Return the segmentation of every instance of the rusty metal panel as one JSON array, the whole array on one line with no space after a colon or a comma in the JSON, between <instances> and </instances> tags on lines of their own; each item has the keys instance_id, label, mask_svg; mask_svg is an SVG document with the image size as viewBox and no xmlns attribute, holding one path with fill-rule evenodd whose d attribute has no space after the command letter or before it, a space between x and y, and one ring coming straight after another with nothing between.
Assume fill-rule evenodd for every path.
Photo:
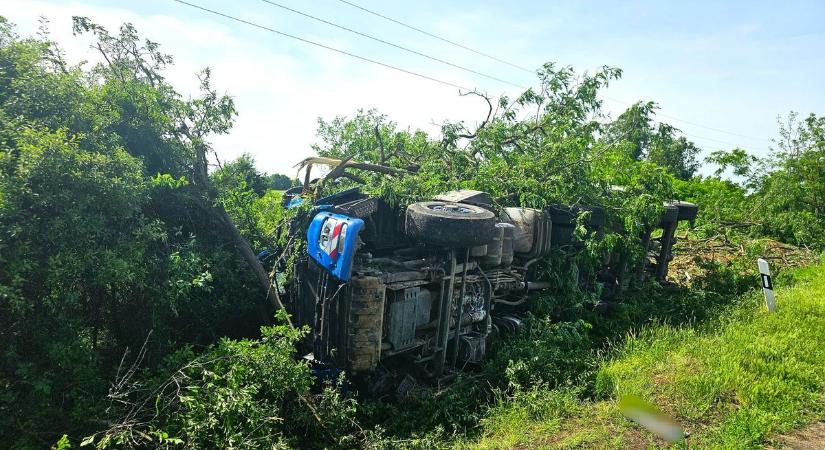
<instances>
[{"instance_id":1,"label":"rusty metal panel","mask_svg":"<svg viewBox=\"0 0 825 450\"><path fill-rule=\"evenodd\" d=\"M351 292L350 305L347 320L347 360L349 369L356 372L372 370L376 367L381 356L381 349L386 286L376 277L364 277L354 277L350 280Z\"/></svg>"}]
</instances>

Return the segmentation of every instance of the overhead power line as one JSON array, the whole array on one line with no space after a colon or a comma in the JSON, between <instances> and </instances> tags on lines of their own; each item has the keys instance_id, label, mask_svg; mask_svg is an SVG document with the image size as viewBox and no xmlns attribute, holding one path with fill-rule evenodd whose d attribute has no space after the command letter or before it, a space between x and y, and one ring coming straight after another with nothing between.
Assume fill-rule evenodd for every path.
<instances>
[{"instance_id":1,"label":"overhead power line","mask_svg":"<svg viewBox=\"0 0 825 450\"><path fill-rule=\"evenodd\" d=\"M684 123L713 131L743 138L765 141L770 141L770 139L759 137L746 135L708 126L689 121L665 114L656 112L658 116ZM626 101L610 97L604 96L605 99L621 104L629 106L635 104Z\"/></svg>"},{"instance_id":2,"label":"overhead power line","mask_svg":"<svg viewBox=\"0 0 825 450\"><path fill-rule=\"evenodd\" d=\"M770 142L770 139L762 137L751 136L728 131L700 124L682 119L672 116L664 114L658 114L662 117L709 130L734 136L744 138L755 140Z\"/></svg>"},{"instance_id":3,"label":"overhead power line","mask_svg":"<svg viewBox=\"0 0 825 450\"><path fill-rule=\"evenodd\" d=\"M492 80L522 89L528 89L528 87L508 81L470 68L447 61L404 46L383 39L339 24L286 6L282 4L269 0L260 0L265 3L325 24L369 39L421 57L465 71Z\"/></svg>"},{"instance_id":4,"label":"overhead power line","mask_svg":"<svg viewBox=\"0 0 825 450\"><path fill-rule=\"evenodd\" d=\"M354 3L346 0L338 0L341 2L365 12L404 27L455 46L487 58L533 74L535 73L535 71L486 53L480 51L427 31L408 24L396 19L387 16Z\"/></svg>"},{"instance_id":5,"label":"overhead power line","mask_svg":"<svg viewBox=\"0 0 825 450\"><path fill-rule=\"evenodd\" d=\"M703 140L713 142L717 144L722 144L731 146L736 147L747 147L740 144L708 137L701 136L689 133L683 132L685 131L680 130L683 135L690 138L697 140Z\"/></svg>"},{"instance_id":6,"label":"overhead power line","mask_svg":"<svg viewBox=\"0 0 825 450\"><path fill-rule=\"evenodd\" d=\"M406 28L439 40L471 52L524 71L534 73L534 71L514 63L505 60L435 34L367 8L348 0L337 0L343 3L367 13L391 22ZM697 123L669 115L659 113L658 115L662 117L710 130L743 138L765 141L770 141L769 138L750 136L713 127ZM607 99L619 103L627 105L632 105L632 103L617 99L605 97ZM507 82L507 84L518 86L514 83Z\"/></svg>"},{"instance_id":7,"label":"overhead power line","mask_svg":"<svg viewBox=\"0 0 825 450\"><path fill-rule=\"evenodd\" d=\"M199 5L182 0L172 0L172 1L209 13L279 35L293 39L331 51L384 67L424 79L448 86L467 91L472 91L472 89L450 82L416 72L376 60L356 54L339 49L317 42L281 31L243 19Z\"/></svg>"},{"instance_id":8,"label":"overhead power line","mask_svg":"<svg viewBox=\"0 0 825 450\"><path fill-rule=\"evenodd\" d=\"M253 27L308 44L323 48L327 50L420 78L462 90L469 91L474 90L464 86L427 75L333 47L234 16L183 0L171 0L177 3ZM526 89L526 87L430 56L390 42L293 9L269 0L261 0L269 4L350 32L436 61L510 85ZM423 33L457 46L512 66L523 68L451 41L445 39L362 7L346 0L338 0L340 1L403 26ZM740 137L765 141L769 141L769 139L745 135L707 126L664 114L658 114L659 116L718 132ZM697 136L692 137L735 146L741 145L715 139ZM622 104L629 105L634 103L604 96L605 99Z\"/></svg>"},{"instance_id":9,"label":"overhead power line","mask_svg":"<svg viewBox=\"0 0 825 450\"><path fill-rule=\"evenodd\" d=\"M768 153L771 147L766 147L758 144L748 145L739 144L691 134L682 132L682 134L691 140L697 141L701 148L707 151L718 150L721 144L725 145L727 150L734 148L739 148L754 151L758 151ZM709 141L703 143L702 140Z\"/></svg>"}]
</instances>

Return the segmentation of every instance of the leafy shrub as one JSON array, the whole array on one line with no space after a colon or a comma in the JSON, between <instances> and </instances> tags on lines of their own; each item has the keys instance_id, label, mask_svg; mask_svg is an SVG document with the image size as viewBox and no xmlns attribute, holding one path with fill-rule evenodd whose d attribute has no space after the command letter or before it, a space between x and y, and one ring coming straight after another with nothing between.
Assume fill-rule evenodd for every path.
<instances>
[{"instance_id":1,"label":"leafy shrub","mask_svg":"<svg viewBox=\"0 0 825 450\"><path fill-rule=\"evenodd\" d=\"M520 389L539 385L552 386L574 384L581 381L579 377L586 374L590 361L592 344L589 337L590 324L581 320L574 322L554 322L548 318L531 317L524 331L513 337L502 342L491 360L486 364L485 371L489 380L498 381L505 387Z\"/></svg>"},{"instance_id":2,"label":"leafy shrub","mask_svg":"<svg viewBox=\"0 0 825 450\"><path fill-rule=\"evenodd\" d=\"M146 385L151 379L118 379L115 386L128 388L125 392L111 391L109 397L117 400L112 406L121 420L100 435L91 435L86 441L100 448L142 448L146 447L197 448L286 448L295 445L294 436L306 434L313 425L301 411L307 406L299 401L308 394L313 378L304 361L294 359L294 344L305 332L283 325L261 328L261 339L223 340L194 359L189 351L180 356L172 355L170 361L187 361L167 378L154 377L155 385Z\"/></svg>"},{"instance_id":3,"label":"leafy shrub","mask_svg":"<svg viewBox=\"0 0 825 450\"><path fill-rule=\"evenodd\" d=\"M71 440L96 428L108 415L100 400L107 395L107 380L114 378L124 352L140 348L150 334L143 363L154 368L167 354L187 344L209 344L224 335L254 335L260 323L252 314L264 297L216 224L204 200L204 192L195 185L192 142L178 136L175 123L190 114L211 119L207 127L188 122L202 138L225 125L232 106L216 97L183 102L159 74L169 61L152 42L141 42L132 26L125 25L117 37L83 19L76 20L77 32L95 32L102 50L109 52L111 65L71 67L63 60L57 45L41 38L20 39L4 18L0 22L0 379L7 392L0 397L0 441L17 448L44 448L66 432Z\"/></svg>"}]
</instances>

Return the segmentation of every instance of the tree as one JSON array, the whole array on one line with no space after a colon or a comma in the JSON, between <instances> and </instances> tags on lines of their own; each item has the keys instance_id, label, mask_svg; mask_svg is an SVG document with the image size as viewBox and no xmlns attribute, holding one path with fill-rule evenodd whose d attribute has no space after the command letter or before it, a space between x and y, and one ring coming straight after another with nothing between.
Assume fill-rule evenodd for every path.
<instances>
[{"instance_id":1,"label":"tree","mask_svg":"<svg viewBox=\"0 0 825 450\"><path fill-rule=\"evenodd\" d=\"M780 122L780 139L774 152L774 157L781 168L785 170L795 182L792 186L801 208L809 211L817 216L825 216L825 117L818 117L812 113L802 121L798 121L798 114L792 111L787 117L784 123Z\"/></svg>"},{"instance_id":2,"label":"tree","mask_svg":"<svg viewBox=\"0 0 825 450\"><path fill-rule=\"evenodd\" d=\"M150 41L141 42L137 32L131 24L122 25L119 36L113 36L104 28L83 17L74 17L74 33L92 33L99 39L95 47L106 61L95 67L95 72L109 83L121 83L128 88L151 93L153 102L147 107L158 111L163 132L174 137L172 145L180 150L179 168L183 169L193 188L192 200L221 229L254 274L263 292L270 294L270 281L267 273L249 244L242 236L220 203L216 201L217 193L209 181L209 159L213 151L207 139L211 134L224 134L231 128L236 112L232 99L228 96L219 96L211 85L211 72L206 68L200 76L201 97L184 101L165 80L162 74L163 69L172 62L171 56L160 53L158 44ZM268 315L261 304L261 315L264 319ZM270 301L274 306L275 300L270 297Z\"/></svg>"},{"instance_id":3,"label":"tree","mask_svg":"<svg viewBox=\"0 0 825 450\"><path fill-rule=\"evenodd\" d=\"M268 176L268 180L267 184L269 189L280 190L286 190L298 184L297 180L292 179L285 175L276 173Z\"/></svg>"},{"instance_id":4,"label":"tree","mask_svg":"<svg viewBox=\"0 0 825 450\"><path fill-rule=\"evenodd\" d=\"M825 232L825 118L811 114L802 121L798 120L798 114L792 111L780 124L780 138L770 160L765 162L772 168L762 179L759 194L764 199L758 206L759 212L765 215L765 232L769 233L792 242L817 247L822 245L822 236Z\"/></svg>"},{"instance_id":5,"label":"tree","mask_svg":"<svg viewBox=\"0 0 825 450\"><path fill-rule=\"evenodd\" d=\"M687 180L693 177L699 167L699 163L697 159L700 150L693 142L688 140L683 136L676 137L677 130L671 126L660 122L657 127L657 131L654 136L647 154L647 160L656 164L664 168L678 179L683 180Z\"/></svg>"},{"instance_id":6,"label":"tree","mask_svg":"<svg viewBox=\"0 0 825 450\"><path fill-rule=\"evenodd\" d=\"M0 152L0 231L0 325L2 336L2 367L0 375L9 390L0 398L0 410L17 412L0 417L0 439L15 447L48 446L48 441L38 444L29 440L47 430L76 431L76 415L103 413L92 406L93 396L104 396L106 387L99 379L113 363L114 354L134 337L132 326L140 323L127 320L133 308L151 308L164 300L150 285L153 275L144 250L160 243L159 230L141 214L151 187L142 176L140 162L119 147L103 153L91 149L61 131L50 131L33 124L18 124L3 127L3 135L14 135L14 143ZM13 430L26 430L12 436ZM146 329L135 334L146 336Z\"/></svg>"},{"instance_id":7,"label":"tree","mask_svg":"<svg viewBox=\"0 0 825 450\"><path fill-rule=\"evenodd\" d=\"M250 189L258 196L262 196L270 187L269 177L265 174L259 172L255 166L254 158L248 154L243 154L238 158L230 162L224 164L211 174L211 178L215 187L219 192L223 192L233 189Z\"/></svg>"},{"instance_id":8,"label":"tree","mask_svg":"<svg viewBox=\"0 0 825 450\"><path fill-rule=\"evenodd\" d=\"M631 106L614 121L605 127L605 132L602 138L603 142L623 142L627 143L624 147L630 157L636 160L646 160L654 163L664 168L678 179L685 180L690 179L695 173L699 166L697 157L701 150L691 141L687 140L684 136L679 136L680 130L664 122L654 123L654 115L659 106L652 102L639 102Z\"/></svg>"},{"instance_id":9,"label":"tree","mask_svg":"<svg viewBox=\"0 0 825 450\"><path fill-rule=\"evenodd\" d=\"M797 113L791 112L784 120L780 119L779 126L780 139L769 156L760 158L749 154L743 149L713 152L706 160L720 166L716 173L717 177L730 167L734 175L741 177L740 184L748 192L744 222L756 224L755 233L771 236L787 242L815 247L823 246L822 237L825 232L825 119L812 114L800 122Z\"/></svg>"},{"instance_id":10,"label":"tree","mask_svg":"<svg viewBox=\"0 0 825 450\"><path fill-rule=\"evenodd\" d=\"M230 98L216 95L210 84L208 70L201 75L203 96L182 100L161 74L172 58L159 52L157 43L140 40L134 27L125 24L115 36L84 18L76 18L76 33L94 33L103 62L92 67L68 65L62 58L59 48L45 37L21 39L4 19L0 21L0 379L7 388L0 397L0 440L15 448L48 448L59 430L75 437L95 428L106 415L107 380L114 379L126 352L131 359L138 355L147 368L156 367L168 353L187 345L206 345L223 335L253 335L270 316L265 307L266 274L217 201L217 191L208 176L209 135L228 131L235 111ZM248 254L264 277L257 277L250 269Z\"/></svg>"},{"instance_id":11,"label":"tree","mask_svg":"<svg viewBox=\"0 0 825 450\"><path fill-rule=\"evenodd\" d=\"M746 150L739 148L735 148L729 151L718 150L711 153L704 159L708 162L718 166L715 175L719 178L726 170L731 169L733 175L744 179L744 187L751 189L756 189L759 184L759 178L762 174L758 169L759 158L749 154Z\"/></svg>"},{"instance_id":12,"label":"tree","mask_svg":"<svg viewBox=\"0 0 825 450\"><path fill-rule=\"evenodd\" d=\"M640 160L648 153L651 142L653 138L653 117L658 107L654 102L638 102L632 105L613 122L606 126L604 141L613 142L622 140L632 143L629 149L629 156L636 160Z\"/></svg>"}]
</instances>

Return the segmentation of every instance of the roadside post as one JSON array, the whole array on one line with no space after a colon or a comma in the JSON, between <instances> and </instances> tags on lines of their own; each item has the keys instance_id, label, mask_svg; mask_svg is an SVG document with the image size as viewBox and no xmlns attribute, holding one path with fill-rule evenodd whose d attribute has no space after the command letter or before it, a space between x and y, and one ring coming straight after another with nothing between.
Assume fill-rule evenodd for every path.
<instances>
[{"instance_id":1,"label":"roadside post","mask_svg":"<svg viewBox=\"0 0 825 450\"><path fill-rule=\"evenodd\" d=\"M766 302L766 305L769 312L774 312L776 307L775 295L773 291L772 280L768 263L765 259L759 258L758 263L761 279L762 287Z\"/></svg>"}]
</instances>

